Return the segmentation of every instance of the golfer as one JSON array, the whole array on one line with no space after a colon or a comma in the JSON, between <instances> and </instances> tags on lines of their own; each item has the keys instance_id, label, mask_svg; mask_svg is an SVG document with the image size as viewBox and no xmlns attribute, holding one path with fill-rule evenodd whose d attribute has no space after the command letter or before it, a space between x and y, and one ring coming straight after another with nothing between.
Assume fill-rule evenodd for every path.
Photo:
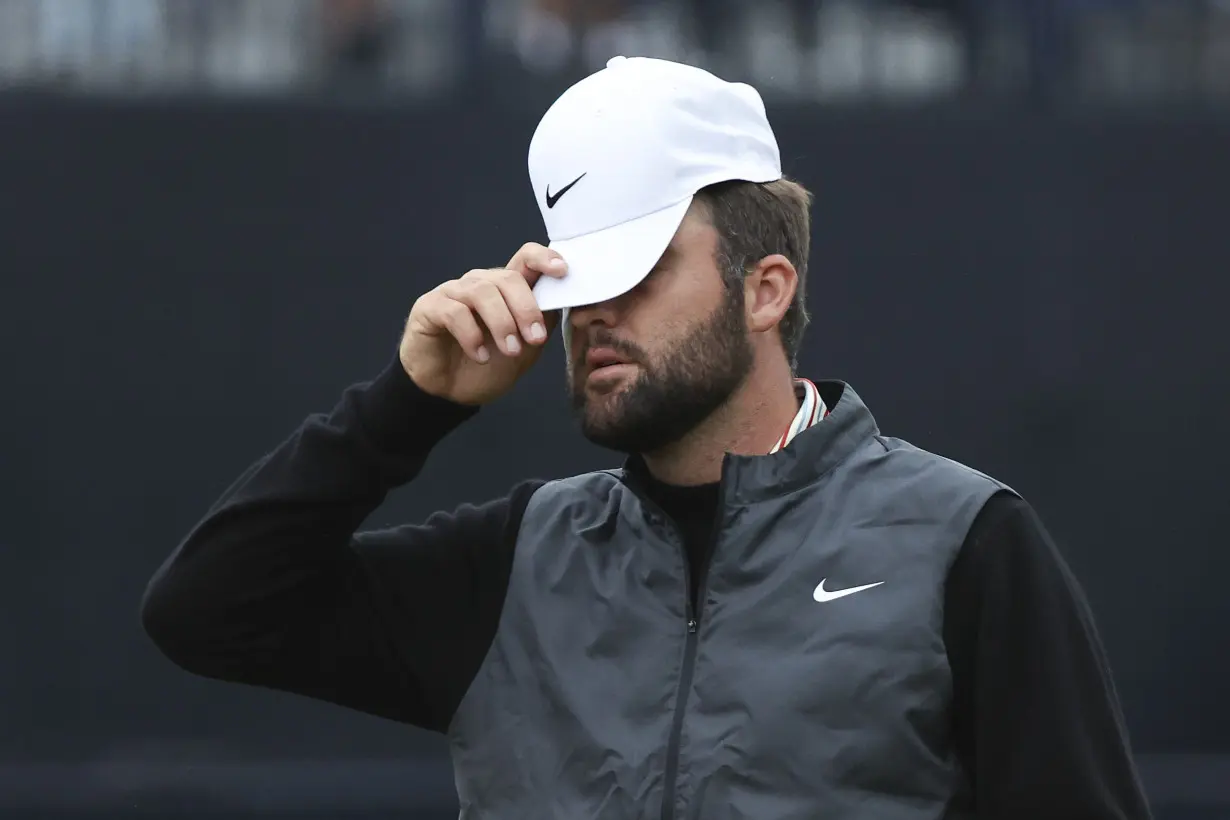
<instances>
[{"instance_id":1,"label":"golfer","mask_svg":"<svg viewBox=\"0 0 1230 820\"><path fill-rule=\"evenodd\" d=\"M331 412L314 416L240 476L158 570L143 600L144 628L166 657L193 674L308 696L444 734L450 742L462 818L688 818L692 820L1140 820L1149 817L1108 667L1085 597L1031 507L1011 487L884 433L850 384L800 377L795 362L805 330L810 194L782 173L778 146L756 90L660 59L617 59L567 90L544 115L529 146L529 173L550 242L522 246L503 267L461 272L416 300L395 357L374 379L347 389ZM565 344L568 390L584 436L627 457L621 468L519 484L503 497L388 530L358 530L394 488L432 479L428 456L445 435L465 436L467 420L511 391L553 337Z\"/></svg>"}]
</instances>

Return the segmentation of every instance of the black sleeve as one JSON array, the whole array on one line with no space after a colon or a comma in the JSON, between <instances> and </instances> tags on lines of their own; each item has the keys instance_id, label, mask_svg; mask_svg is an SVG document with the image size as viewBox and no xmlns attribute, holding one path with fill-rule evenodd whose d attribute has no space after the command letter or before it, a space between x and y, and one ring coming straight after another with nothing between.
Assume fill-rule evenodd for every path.
<instances>
[{"instance_id":1,"label":"black sleeve","mask_svg":"<svg viewBox=\"0 0 1230 820\"><path fill-rule=\"evenodd\" d=\"M1033 510L1021 498L1007 492L995 495L981 511L947 579L944 635L953 675L954 731L958 754L973 780L977 817L991 820L1142 820L1151 816L1130 751L1127 732L1103 648L1085 595Z\"/></svg>"},{"instance_id":2,"label":"black sleeve","mask_svg":"<svg viewBox=\"0 0 1230 820\"><path fill-rule=\"evenodd\" d=\"M182 668L202 676L289 691L437 731L444 730L493 639L507 585L517 530L527 502L541 482L525 482L504 499L434 515L423 524L355 535L356 531L392 489L415 478L435 444L476 411L420 392L395 360L375 381L349 388L331 414L310 417L285 443L245 471L153 576L142 601L142 622L147 633L166 656Z\"/></svg>"}]
</instances>

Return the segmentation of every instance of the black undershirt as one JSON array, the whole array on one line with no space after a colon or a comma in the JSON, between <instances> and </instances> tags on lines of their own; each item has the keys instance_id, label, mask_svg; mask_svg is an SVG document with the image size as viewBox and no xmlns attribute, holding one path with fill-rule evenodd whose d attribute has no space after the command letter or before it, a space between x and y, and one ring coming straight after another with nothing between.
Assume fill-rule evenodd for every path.
<instances>
[{"instance_id":1,"label":"black undershirt","mask_svg":"<svg viewBox=\"0 0 1230 820\"><path fill-rule=\"evenodd\" d=\"M646 475L637 479L645 494L673 521L683 539L689 575L689 588L693 612L699 611L697 597L711 548L712 535L716 520L719 500L720 484L714 483L692 486L677 486L664 483Z\"/></svg>"}]
</instances>

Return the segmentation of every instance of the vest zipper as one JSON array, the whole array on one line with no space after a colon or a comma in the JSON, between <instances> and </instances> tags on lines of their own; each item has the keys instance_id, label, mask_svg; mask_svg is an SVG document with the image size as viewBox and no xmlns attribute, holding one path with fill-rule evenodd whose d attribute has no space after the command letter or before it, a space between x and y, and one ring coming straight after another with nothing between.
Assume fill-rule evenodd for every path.
<instances>
[{"instance_id":1,"label":"vest zipper","mask_svg":"<svg viewBox=\"0 0 1230 820\"><path fill-rule=\"evenodd\" d=\"M697 646L698 620L689 613L683 664L675 705L673 721L668 743L664 783L664 792L661 816L662 820L673 820L675 813L675 800L680 754L681 737L687 699L692 684Z\"/></svg>"},{"instance_id":2,"label":"vest zipper","mask_svg":"<svg viewBox=\"0 0 1230 820\"><path fill-rule=\"evenodd\" d=\"M664 794L661 815L662 820L674 820L682 732L688 698L692 686L698 643L700 620L705 602L708 573L716 549L719 529L722 522L724 509L725 460L719 484L715 518L706 552L702 558L701 571L695 598L697 603L695 612L692 603L692 591L688 557L682 537L677 540L684 567L686 606L687 617L684 656L675 705L673 721L668 743L664 781Z\"/></svg>"}]
</instances>

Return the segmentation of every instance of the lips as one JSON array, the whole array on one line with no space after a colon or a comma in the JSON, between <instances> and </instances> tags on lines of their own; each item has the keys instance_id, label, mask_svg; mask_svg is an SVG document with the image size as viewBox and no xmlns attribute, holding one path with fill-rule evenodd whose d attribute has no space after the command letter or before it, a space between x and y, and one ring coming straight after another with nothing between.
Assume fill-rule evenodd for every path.
<instances>
[{"instance_id":1,"label":"lips","mask_svg":"<svg viewBox=\"0 0 1230 820\"><path fill-rule=\"evenodd\" d=\"M606 367L623 364L632 364L631 360L608 348L592 348L587 351L586 358L586 363L591 370L596 370Z\"/></svg>"}]
</instances>

